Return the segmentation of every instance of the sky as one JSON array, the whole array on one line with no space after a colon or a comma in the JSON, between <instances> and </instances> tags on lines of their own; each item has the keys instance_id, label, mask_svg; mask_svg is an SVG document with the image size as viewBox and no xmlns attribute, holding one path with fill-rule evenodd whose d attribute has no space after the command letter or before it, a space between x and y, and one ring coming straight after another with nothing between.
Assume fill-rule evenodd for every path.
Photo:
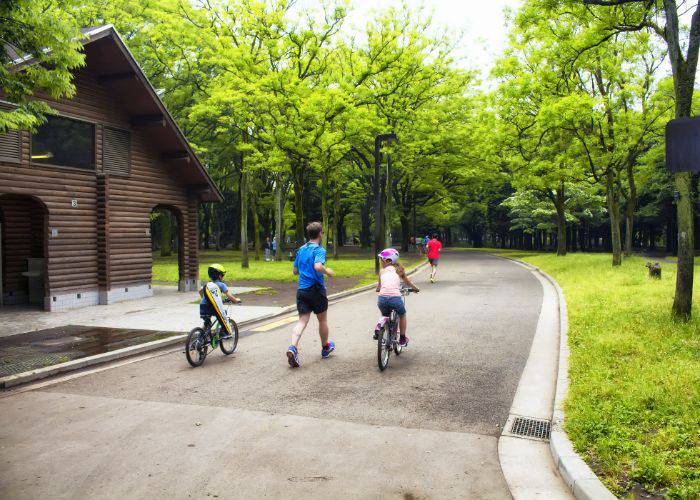
<instances>
[{"instance_id":1,"label":"sky","mask_svg":"<svg viewBox=\"0 0 700 500\"><path fill-rule=\"evenodd\" d=\"M505 24L504 8L510 8L516 11L522 0L404 0L411 10L417 12L422 5L427 13L432 12L434 26L445 27L452 33L463 34L455 54L458 59L457 65L465 69L479 69L482 80L487 77L495 59L505 47L507 42L507 30ZM401 6L402 0L350 0L350 10L347 23L362 29L366 20L370 18L373 11L391 6ZM308 0L299 0L296 8L316 8L318 1Z\"/></svg>"}]
</instances>

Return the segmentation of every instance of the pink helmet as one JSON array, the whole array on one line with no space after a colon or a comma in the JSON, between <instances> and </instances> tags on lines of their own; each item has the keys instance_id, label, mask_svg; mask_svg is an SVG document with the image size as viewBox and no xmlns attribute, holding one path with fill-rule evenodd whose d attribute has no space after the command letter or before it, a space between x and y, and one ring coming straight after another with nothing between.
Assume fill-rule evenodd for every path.
<instances>
[{"instance_id":1,"label":"pink helmet","mask_svg":"<svg viewBox=\"0 0 700 500\"><path fill-rule=\"evenodd\" d=\"M378 257L382 260L389 260L393 263L397 262L400 256L399 252L393 248L387 248L378 254Z\"/></svg>"}]
</instances>

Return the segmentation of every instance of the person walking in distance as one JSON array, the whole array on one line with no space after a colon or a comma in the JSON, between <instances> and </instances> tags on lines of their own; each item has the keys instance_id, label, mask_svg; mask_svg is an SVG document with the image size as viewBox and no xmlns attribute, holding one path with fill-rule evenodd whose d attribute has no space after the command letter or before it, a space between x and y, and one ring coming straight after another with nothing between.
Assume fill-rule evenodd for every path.
<instances>
[{"instance_id":1,"label":"person walking in distance","mask_svg":"<svg viewBox=\"0 0 700 500\"><path fill-rule=\"evenodd\" d=\"M442 244L438 239L438 235L434 233L431 238L426 245L426 249L427 257L431 267L430 279L431 283L435 283Z\"/></svg>"},{"instance_id":2,"label":"person walking in distance","mask_svg":"<svg viewBox=\"0 0 700 500\"><path fill-rule=\"evenodd\" d=\"M327 321L328 302L324 280L324 275L333 276L334 272L329 268L325 267L326 259L326 251L320 244L322 236L322 226L320 222L312 222L306 226L308 241L297 252L294 264L294 274L298 276L297 304L298 320L293 329L291 344L288 348L286 353L290 367L295 368L300 367L299 352L299 343L302 335L309 322L312 312L316 314L319 324L319 333L322 347L321 354L322 358L328 358L335 349L334 341L328 341L329 333Z\"/></svg>"},{"instance_id":3,"label":"person walking in distance","mask_svg":"<svg viewBox=\"0 0 700 500\"><path fill-rule=\"evenodd\" d=\"M268 262L270 261L271 251L271 244L269 236L266 238L264 243L265 261Z\"/></svg>"}]
</instances>

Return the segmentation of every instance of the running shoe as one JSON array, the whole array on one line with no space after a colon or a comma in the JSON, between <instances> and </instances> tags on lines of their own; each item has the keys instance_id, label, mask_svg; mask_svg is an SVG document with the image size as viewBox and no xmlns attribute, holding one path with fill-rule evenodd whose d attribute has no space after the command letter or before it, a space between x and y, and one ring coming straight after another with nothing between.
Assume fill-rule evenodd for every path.
<instances>
[{"instance_id":1,"label":"running shoe","mask_svg":"<svg viewBox=\"0 0 700 500\"><path fill-rule=\"evenodd\" d=\"M322 347L321 355L324 359L329 357L331 353L335 350L335 345L333 341L331 341L324 347Z\"/></svg>"},{"instance_id":2,"label":"running shoe","mask_svg":"<svg viewBox=\"0 0 700 500\"><path fill-rule=\"evenodd\" d=\"M290 367L294 368L298 368L300 366L299 357L298 351L296 347L290 344L286 353Z\"/></svg>"},{"instance_id":3,"label":"running shoe","mask_svg":"<svg viewBox=\"0 0 700 500\"><path fill-rule=\"evenodd\" d=\"M407 347L409 342L409 338L407 336L401 335L400 336L399 341L399 345L402 347Z\"/></svg>"}]
</instances>

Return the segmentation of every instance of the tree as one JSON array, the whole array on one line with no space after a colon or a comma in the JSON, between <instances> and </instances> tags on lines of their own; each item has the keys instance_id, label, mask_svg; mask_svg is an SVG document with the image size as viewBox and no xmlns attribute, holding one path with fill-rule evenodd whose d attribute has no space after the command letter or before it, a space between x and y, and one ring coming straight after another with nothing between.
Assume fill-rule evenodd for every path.
<instances>
[{"instance_id":1,"label":"tree","mask_svg":"<svg viewBox=\"0 0 700 500\"><path fill-rule=\"evenodd\" d=\"M620 33L634 31L647 31L656 34L666 43L673 76L675 100L675 117L680 118L691 116L693 97L700 45L700 1L691 11L690 26L687 32L687 41L681 40L682 28L679 19L680 5L674 0L653 1L645 0L582 0L583 3L598 11L605 8L597 28L597 40L581 48L582 52ZM677 205L678 247L678 258L675 295L672 309L674 314L687 320L691 317L694 269L694 220L695 216L694 207L693 180L690 172L675 173L675 187L679 194ZM659 18L665 19L665 26L661 26L655 21Z\"/></svg>"},{"instance_id":2,"label":"tree","mask_svg":"<svg viewBox=\"0 0 700 500\"><path fill-rule=\"evenodd\" d=\"M2 62L0 66L0 91L5 99L18 106L8 109L0 108L0 134L13 130L36 129L45 119L45 115L51 113L51 108L43 101L32 99L43 93L55 99L63 97L70 98L76 93L73 83L73 71L85 64L82 52L81 34L76 20L69 14L74 3L69 0L4 0L0 5L0 46Z\"/></svg>"}]
</instances>

